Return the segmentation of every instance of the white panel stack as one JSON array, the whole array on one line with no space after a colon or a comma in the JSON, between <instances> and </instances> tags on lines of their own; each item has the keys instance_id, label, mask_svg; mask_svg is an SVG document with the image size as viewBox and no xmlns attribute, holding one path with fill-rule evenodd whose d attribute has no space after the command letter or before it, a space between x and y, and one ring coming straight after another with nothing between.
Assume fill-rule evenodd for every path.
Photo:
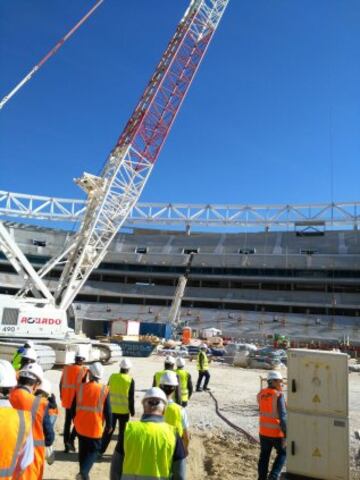
<instances>
[{"instance_id":1,"label":"white panel stack","mask_svg":"<svg viewBox=\"0 0 360 480\"><path fill-rule=\"evenodd\" d=\"M306 478L329 480L349 480L349 433L348 410L348 356L342 353L301 349L289 349L288 354L288 423L287 446L287 472L290 479L292 475L300 475Z\"/></svg>"}]
</instances>

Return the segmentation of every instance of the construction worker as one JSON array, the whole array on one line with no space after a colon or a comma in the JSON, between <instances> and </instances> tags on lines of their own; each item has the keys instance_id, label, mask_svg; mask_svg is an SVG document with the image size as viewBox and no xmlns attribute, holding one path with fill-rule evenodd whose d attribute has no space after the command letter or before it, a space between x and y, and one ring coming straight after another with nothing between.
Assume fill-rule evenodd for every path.
<instances>
[{"instance_id":1,"label":"construction worker","mask_svg":"<svg viewBox=\"0 0 360 480\"><path fill-rule=\"evenodd\" d=\"M110 480L141 479L160 479L185 480L185 459L186 455L183 444L174 427L164 422L164 414L167 403L166 395L160 388L154 387L146 392L142 401L144 413L140 421L128 421L123 439L117 443L112 459L110 476Z\"/></svg>"},{"instance_id":2,"label":"construction worker","mask_svg":"<svg viewBox=\"0 0 360 480\"><path fill-rule=\"evenodd\" d=\"M34 442L34 461L26 469L20 478L23 480L29 480L42 479L44 470L45 452L45 447L49 447L53 444L55 436L53 428L51 424L48 412L48 402L40 396L35 397L34 393L43 380L43 372L41 367L36 363L30 363L20 370L17 387L10 392L9 399L12 406L17 409L31 412L32 422L32 431Z\"/></svg>"},{"instance_id":3,"label":"construction worker","mask_svg":"<svg viewBox=\"0 0 360 480\"><path fill-rule=\"evenodd\" d=\"M196 391L201 392L202 390L201 385L203 377L205 378L203 391L209 391L208 384L210 379L208 358L206 353L208 348L206 344L202 344L200 347L200 350L197 357L197 361L198 377Z\"/></svg>"},{"instance_id":4,"label":"construction worker","mask_svg":"<svg viewBox=\"0 0 360 480\"><path fill-rule=\"evenodd\" d=\"M160 385L160 380L163 374L168 371L174 371L175 369L175 365L176 361L175 358L170 355L169 355L165 357L164 365L164 369L157 372L155 374L153 378L153 387L159 387ZM175 393L175 400L180 406L181 404L181 394L180 387L181 386L178 386ZM179 380L179 385L180 385L180 378Z\"/></svg>"},{"instance_id":5,"label":"construction worker","mask_svg":"<svg viewBox=\"0 0 360 480\"><path fill-rule=\"evenodd\" d=\"M27 340L24 344L24 345L18 348L14 355L12 359L12 365L16 371L20 370L21 366L21 361L22 355L26 349L30 348L34 349L34 344L31 340Z\"/></svg>"},{"instance_id":6,"label":"construction worker","mask_svg":"<svg viewBox=\"0 0 360 480\"><path fill-rule=\"evenodd\" d=\"M65 418L63 434L64 445L66 453L70 451L76 451L74 443L76 436L76 431L74 427L70 433L71 426L75 413L74 402L77 388L85 379L88 369L84 364L85 358L84 354L83 354L80 349L76 352L75 359L75 363L70 365L65 365L62 374L59 387L62 406L65 410Z\"/></svg>"},{"instance_id":7,"label":"construction worker","mask_svg":"<svg viewBox=\"0 0 360 480\"><path fill-rule=\"evenodd\" d=\"M0 479L7 480L22 478L21 473L33 462L34 456L34 448L31 424L31 414L22 410L17 410L12 407L9 401L9 396L11 389L15 387L17 383L15 368L7 360L0 360L0 461Z\"/></svg>"},{"instance_id":8,"label":"construction worker","mask_svg":"<svg viewBox=\"0 0 360 480\"><path fill-rule=\"evenodd\" d=\"M190 373L184 369L185 365L185 360L180 357L176 359L176 364L177 368L176 373L178 377L180 386L181 398L181 403L182 407L186 407L190 398L191 398L193 392L193 388L192 379Z\"/></svg>"},{"instance_id":9,"label":"construction worker","mask_svg":"<svg viewBox=\"0 0 360 480\"><path fill-rule=\"evenodd\" d=\"M268 386L260 391L257 397L259 408L259 424L260 446L260 455L258 465L258 480L276 480L280 478L281 471L286 461L286 446L285 442L286 434L286 406L284 396L282 392L282 375L276 371L271 371L268 375L267 380ZM272 467L270 474L268 475L269 462L271 453L273 448L275 449L277 454Z\"/></svg>"},{"instance_id":10,"label":"construction worker","mask_svg":"<svg viewBox=\"0 0 360 480\"><path fill-rule=\"evenodd\" d=\"M35 396L39 395L48 400L48 411L50 418L51 423L54 428L55 424L59 413L55 396L52 392L52 385L48 380L44 378L42 382L35 392Z\"/></svg>"},{"instance_id":11,"label":"construction worker","mask_svg":"<svg viewBox=\"0 0 360 480\"><path fill-rule=\"evenodd\" d=\"M167 423L175 427L176 431L183 442L186 453L188 453L189 439L189 424L187 414L184 408L174 402L173 398L176 388L178 385L178 378L175 372L165 372L160 380L160 387L166 395L167 399L167 404L164 417Z\"/></svg>"},{"instance_id":12,"label":"construction worker","mask_svg":"<svg viewBox=\"0 0 360 480\"><path fill-rule=\"evenodd\" d=\"M79 459L80 471L75 480L88 480L90 471L102 448L102 439L104 431L104 419L105 421L105 429L109 435L111 431L112 418L109 393L108 387L100 383L104 370L100 362L95 362L89 366L89 381L86 383L80 383L77 390L75 399L76 411L74 422L79 441Z\"/></svg>"},{"instance_id":13,"label":"construction worker","mask_svg":"<svg viewBox=\"0 0 360 480\"><path fill-rule=\"evenodd\" d=\"M117 422L119 423L119 437L124 434L126 423L129 421L130 417L135 415L135 400L134 396L135 392L135 386L133 378L129 375L129 371L132 365L129 359L122 359L120 366L120 373L113 373L109 379L108 384L110 395L110 401L112 413L112 430L109 434L106 430L103 436L101 454L104 454L109 444Z\"/></svg>"}]
</instances>

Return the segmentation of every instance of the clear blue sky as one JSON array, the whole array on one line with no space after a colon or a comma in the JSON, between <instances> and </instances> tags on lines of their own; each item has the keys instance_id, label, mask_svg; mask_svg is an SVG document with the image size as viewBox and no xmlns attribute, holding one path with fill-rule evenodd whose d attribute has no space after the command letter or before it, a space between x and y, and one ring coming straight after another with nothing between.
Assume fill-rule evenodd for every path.
<instances>
[{"instance_id":1,"label":"clear blue sky","mask_svg":"<svg viewBox=\"0 0 360 480\"><path fill-rule=\"evenodd\" d=\"M359 200L360 108L360 0L231 0L227 10L143 194L142 200L152 201L225 203L271 203L326 202L331 200L331 163L334 175L333 200L338 201ZM75 35L9 103L0 113L0 190L68 197L82 197L81 191L71 181L85 171L98 173L132 111L187 5L189 0L106 0L94 15ZM93 4L95 0L0 0L0 97L6 94L15 84Z\"/></svg>"}]
</instances>

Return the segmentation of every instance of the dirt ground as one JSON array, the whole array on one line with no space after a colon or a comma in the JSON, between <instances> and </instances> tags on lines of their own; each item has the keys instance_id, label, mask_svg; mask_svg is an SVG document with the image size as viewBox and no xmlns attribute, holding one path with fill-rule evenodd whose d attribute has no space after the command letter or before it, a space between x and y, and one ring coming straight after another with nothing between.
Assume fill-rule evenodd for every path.
<instances>
[{"instance_id":1,"label":"dirt ground","mask_svg":"<svg viewBox=\"0 0 360 480\"><path fill-rule=\"evenodd\" d=\"M187 479L192 480L201 480L205 478L212 480L231 480L235 479L256 480L257 472L258 447L251 444L216 415L214 402L207 392L195 393L188 408L191 433L190 453L187 463ZM235 368L229 366L212 364L211 369L211 384L212 390L218 401L221 412L232 422L256 436L258 420L256 402L255 398L260 386L260 375L265 376L266 371ZM56 462L50 466L46 465L44 480L67 480L74 479L79 470L76 453L63 453L62 429L64 416L62 410L56 425ZM360 480L360 442L355 440L353 430L360 430L360 374L352 373L349 378L350 386L350 424L351 446L352 480ZM135 379L136 393L136 419L142 415L141 400L145 390L151 386L153 373L162 368L163 357L153 356L147 359L139 358L130 359L133 364L132 373ZM103 480L109 478L111 457L116 441L115 434L104 457L95 464L91 472L91 480ZM56 370L46 372L46 376L52 383L57 396L61 372ZM105 383L111 373L118 370L118 364L105 367ZM187 367L195 380L197 376L194 363L188 362Z\"/></svg>"}]
</instances>

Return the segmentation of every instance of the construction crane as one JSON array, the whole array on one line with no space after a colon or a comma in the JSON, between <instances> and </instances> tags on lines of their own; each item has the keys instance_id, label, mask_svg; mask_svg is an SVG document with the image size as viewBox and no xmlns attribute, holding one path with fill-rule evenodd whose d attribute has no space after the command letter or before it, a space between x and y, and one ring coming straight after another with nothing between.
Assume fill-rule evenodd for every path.
<instances>
[{"instance_id":1,"label":"construction crane","mask_svg":"<svg viewBox=\"0 0 360 480\"><path fill-rule=\"evenodd\" d=\"M4 226L0 230L0 237L3 251L25 281L23 287L15 297L0 294L0 336L50 337L63 335L69 331L67 324L67 311L92 271L100 264L107 252L111 242L137 201L150 175L183 101L227 6L230 0L192 0L177 28L135 109L107 160L99 177L85 172L76 182L88 195L86 210L79 231L59 255L52 259L37 273L26 260ZM44 277L61 262L65 264L60 279L51 291L44 281ZM44 320L53 319L50 329ZM39 323L33 322L34 317Z\"/></svg>"},{"instance_id":2,"label":"construction crane","mask_svg":"<svg viewBox=\"0 0 360 480\"><path fill-rule=\"evenodd\" d=\"M175 293L170 309L168 317L168 323L172 326L175 333L180 325L180 314L182 301L189 276L192 262L194 257L195 253L190 253L188 261L185 270L185 274L179 277Z\"/></svg>"}]
</instances>

